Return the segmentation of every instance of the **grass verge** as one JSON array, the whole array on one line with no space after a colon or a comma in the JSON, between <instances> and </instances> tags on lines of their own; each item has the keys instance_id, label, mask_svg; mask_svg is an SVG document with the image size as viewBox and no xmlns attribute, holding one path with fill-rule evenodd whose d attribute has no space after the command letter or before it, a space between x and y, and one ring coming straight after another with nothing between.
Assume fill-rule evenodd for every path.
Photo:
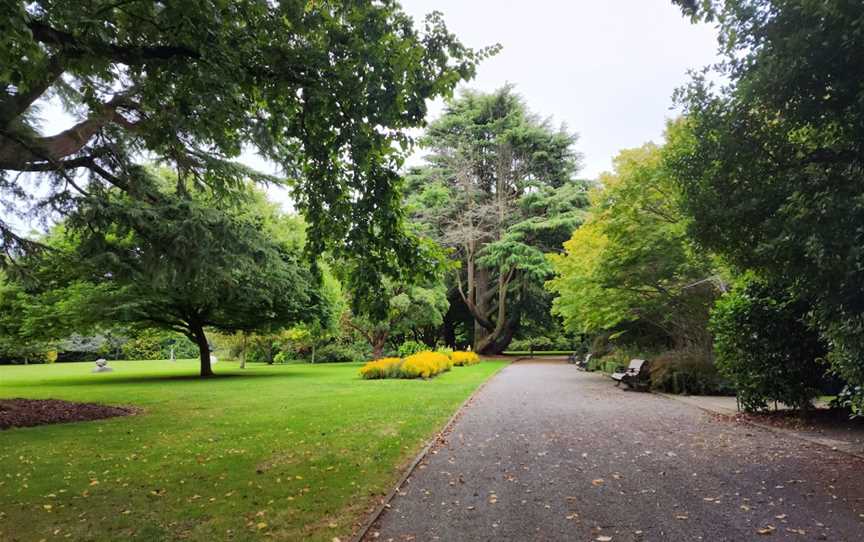
<instances>
[{"instance_id":1,"label":"grass verge","mask_svg":"<svg viewBox=\"0 0 864 542\"><path fill-rule=\"evenodd\" d=\"M242 371L229 362L216 365L217 378L196 379L197 363L189 362L112 362L114 373L90 374L91 363L0 367L0 397L49 398L136 406L144 410L140 415L99 421L13 429L0 432L0 539L147 540L299 540L345 539L375 497L385 494L398 477L399 467L411 458L470 393L506 363L492 362L457 368L432 380L360 380L357 364L254 366Z\"/></svg>"}]
</instances>

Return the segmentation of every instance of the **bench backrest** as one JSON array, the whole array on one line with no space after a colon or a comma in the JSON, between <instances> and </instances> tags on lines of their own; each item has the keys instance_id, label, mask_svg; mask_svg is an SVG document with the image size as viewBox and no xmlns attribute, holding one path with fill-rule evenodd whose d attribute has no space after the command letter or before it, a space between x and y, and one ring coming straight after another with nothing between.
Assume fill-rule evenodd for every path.
<instances>
[{"instance_id":1,"label":"bench backrest","mask_svg":"<svg viewBox=\"0 0 864 542\"><path fill-rule=\"evenodd\" d=\"M632 370L636 372L640 372L643 366L647 361L643 359L632 359L629 364L628 369Z\"/></svg>"}]
</instances>

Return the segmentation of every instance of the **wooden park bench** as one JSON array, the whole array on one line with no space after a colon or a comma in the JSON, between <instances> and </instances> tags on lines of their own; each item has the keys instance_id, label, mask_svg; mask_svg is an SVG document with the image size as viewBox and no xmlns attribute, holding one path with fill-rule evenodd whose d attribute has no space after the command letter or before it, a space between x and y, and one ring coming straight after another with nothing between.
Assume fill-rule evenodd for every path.
<instances>
[{"instance_id":1,"label":"wooden park bench","mask_svg":"<svg viewBox=\"0 0 864 542\"><path fill-rule=\"evenodd\" d=\"M616 381L616 386L618 386L623 382L630 388L647 388L650 383L650 376L648 368L648 362L643 359L632 359L626 369L623 366L618 368L610 377Z\"/></svg>"}]
</instances>

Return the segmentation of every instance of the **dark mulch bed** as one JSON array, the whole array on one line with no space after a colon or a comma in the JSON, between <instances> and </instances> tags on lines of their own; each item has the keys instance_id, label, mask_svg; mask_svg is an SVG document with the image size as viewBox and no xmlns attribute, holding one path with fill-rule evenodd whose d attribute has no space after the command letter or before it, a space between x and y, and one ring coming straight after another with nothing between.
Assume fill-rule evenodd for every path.
<instances>
[{"instance_id":1,"label":"dark mulch bed","mask_svg":"<svg viewBox=\"0 0 864 542\"><path fill-rule=\"evenodd\" d=\"M94 420L135 414L137 409L130 407L111 406L93 403L79 403L53 399L43 400L36 400L15 398L13 399L0 399L0 429L8 429L12 427L25 427L52 424Z\"/></svg>"},{"instance_id":2,"label":"dark mulch bed","mask_svg":"<svg viewBox=\"0 0 864 542\"><path fill-rule=\"evenodd\" d=\"M864 445L864 418L850 419L848 412L842 410L818 409L800 413L788 411L782 411L759 413L740 413L732 417L737 421L754 422L806 434L836 439L859 445Z\"/></svg>"}]
</instances>

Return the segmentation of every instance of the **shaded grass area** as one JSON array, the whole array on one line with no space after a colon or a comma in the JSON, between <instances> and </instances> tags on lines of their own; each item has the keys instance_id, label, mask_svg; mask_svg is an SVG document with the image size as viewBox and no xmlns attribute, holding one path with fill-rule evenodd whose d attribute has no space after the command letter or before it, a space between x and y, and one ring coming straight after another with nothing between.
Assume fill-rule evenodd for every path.
<instances>
[{"instance_id":1,"label":"shaded grass area","mask_svg":"<svg viewBox=\"0 0 864 542\"><path fill-rule=\"evenodd\" d=\"M346 537L363 517L372 497L386 493L398 477L398 470L449 417L473 390L506 363L492 362L452 370L432 380L361 380L358 375L359 364L252 366L241 372L235 364L221 362L215 368L220 377L204 380L196 379L197 362L112 362L114 373L90 374L91 363L0 367L0 397L48 398L136 406L144 412L131 417L0 431L0 540L74 539L79 540L329 540Z\"/></svg>"}]
</instances>

